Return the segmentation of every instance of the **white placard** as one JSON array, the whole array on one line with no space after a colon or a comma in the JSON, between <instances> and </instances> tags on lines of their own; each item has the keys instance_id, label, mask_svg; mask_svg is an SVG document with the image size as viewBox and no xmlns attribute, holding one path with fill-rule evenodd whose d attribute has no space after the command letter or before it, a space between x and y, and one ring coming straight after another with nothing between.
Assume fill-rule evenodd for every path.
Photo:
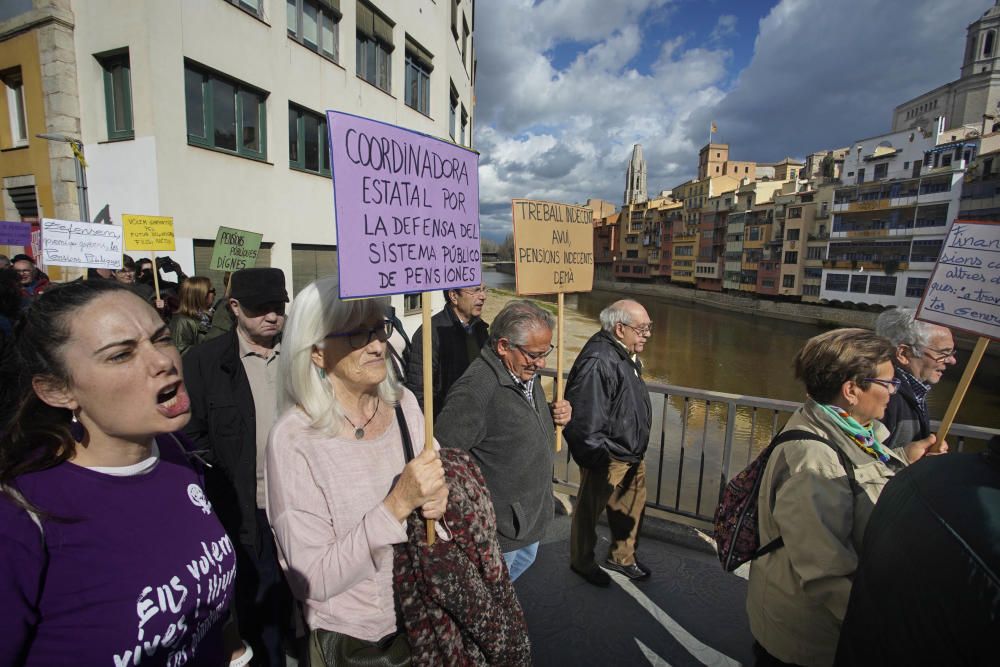
<instances>
[{"instance_id":1,"label":"white placard","mask_svg":"<svg viewBox=\"0 0 1000 667\"><path fill-rule=\"evenodd\" d=\"M946 239L917 312L917 318L984 337L1000 340L1000 222L955 220Z\"/></svg>"},{"instance_id":2,"label":"white placard","mask_svg":"<svg viewBox=\"0 0 1000 667\"><path fill-rule=\"evenodd\" d=\"M43 218L41 226L42 245L41 250L44 263L50 265L90 268L113 269L120 269L122 265L123 231L120 226Z\"/></svg>"}]
</instances>

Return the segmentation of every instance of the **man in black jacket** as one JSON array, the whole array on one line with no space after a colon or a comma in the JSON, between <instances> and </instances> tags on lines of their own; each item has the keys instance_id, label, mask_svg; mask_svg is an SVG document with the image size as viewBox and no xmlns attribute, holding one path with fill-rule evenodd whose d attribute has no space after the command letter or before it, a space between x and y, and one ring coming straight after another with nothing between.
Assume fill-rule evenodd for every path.
<instances>
[{"instance_id":1,"label":"man in black jacket","mask_svg":"<svg viewBox=\"0 0 1000 667\"><path fill-rule=\"evenodd\" d=\"M488 336L488 324L480 318L486 297L485 287L480 286L472 288L449 289L444 291L446 302L445 308L432 317L432 351L433 411L435 416L440 412L450 387L459 379L468 367L479 355L480 351ZM406 385L415 395L423 408L423 377L422 326L414 334L404 360L406 368Z\"/></svg>"},{"instance_id":2,"label":"man in black jacket","mask_svg":"<svg viewBox=\"0 0 1000 667\"><path fill-rule=\"evenodd\" d=\"M590 338L576 359L569 376L565 396L573 406L573 417L564 432L574 459L580 467L580 487L571 528L571 568L593 585L608 586L610 577L596 565L594 551L597 542L596 523L605 506L613 544L603 567L619 572L632 579L646 579L652 573L636 559L635 548L646 497L644 454L648 446L651 418L651 404L638 357L652 332L652 324L646 310L634 300L621 300L605 308L600 315L602 330Z\"/></svg>"},{"instance_id":3,"label":"man in black jacket","mask_svg":"<svg viewBox=\"0 0 1000 667\"><path fill-rule=\"evenodd\" d=\"M888 339L897 348L893 361L896 377L901 383L896 393L891 396L883 417L880 421L889 429L890 435L885 444L899 449L911 442L923 439L930 435L930 420L927 404L927 395L942 376L947 366L956 364L956 351L952 332L946 327L916 320L914 310L906 308L893 308L883 312L876 320L876 333Z\"/></svg>"},{"instance_id":4,"label":"man in black jacket","mask_svg":"<svg viewBox=\"0 0 1000 667\"><path fill-rule=\"evenodd\" d=\"M253 665L285 665L283 644L291 615L291 594L280 568L272 533L264 509L263 462L268 433L275 418L277 364L287 296L283 271L272 268L253 268L234 273L231 279L229 305L236 318L236 327L227 334L193 347L183 359L185 381L191 400L192 419L184 430L204 451L211 468L206 469L206 492L236 548L237 562L235 613L240 635L254 650Z\"/></svg>"}]
</instances>

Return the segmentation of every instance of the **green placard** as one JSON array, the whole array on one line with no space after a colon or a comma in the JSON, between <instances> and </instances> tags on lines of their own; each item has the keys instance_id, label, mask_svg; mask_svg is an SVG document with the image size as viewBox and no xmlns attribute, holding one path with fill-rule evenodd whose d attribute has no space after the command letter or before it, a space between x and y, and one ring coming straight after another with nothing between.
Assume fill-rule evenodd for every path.
<instances>
[{"instance_id":1,"label":"green placard","mask_svg":"<svg viewBox=\"0 0 1000 667\"><path fill-rule=\"evenodd\" d=\"M210 270L226 272L233 272L243 269L255 267L259 250L262 240L262 234L225 227L219 227L210 264Z\"/></svg>"}]
</instances>

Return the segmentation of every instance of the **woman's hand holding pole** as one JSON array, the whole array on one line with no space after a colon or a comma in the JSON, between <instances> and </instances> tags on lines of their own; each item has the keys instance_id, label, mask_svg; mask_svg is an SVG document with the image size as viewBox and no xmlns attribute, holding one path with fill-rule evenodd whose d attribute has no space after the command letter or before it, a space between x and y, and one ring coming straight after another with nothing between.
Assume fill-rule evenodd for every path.
<instances>
[{"instance_id":1,"label":"woman's hand holding pole","mask_svg":"<svg viewBox=\"0 0 1000 667\"><path fill-rule=\"evenodd\" d=\"M388 508L396 518L402 521L415 509L420 508L425 519L436 519L442 517L446 507L448 492L442 463L438 454L432 445L427 445L421 453L408 463L385 501Z\"/></svg>"}]
</instances>

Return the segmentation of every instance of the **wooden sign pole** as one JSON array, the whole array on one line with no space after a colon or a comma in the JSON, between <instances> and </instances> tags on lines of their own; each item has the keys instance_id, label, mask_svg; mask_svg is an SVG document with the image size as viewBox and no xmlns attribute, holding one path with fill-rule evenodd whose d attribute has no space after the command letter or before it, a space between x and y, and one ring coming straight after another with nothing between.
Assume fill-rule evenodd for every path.
<instances>
[{"instance_id":1,"label":"wooden sign pole","mask_svg":"<svg viewBox=\"0 0 1000 667\"><path fill-rule=\"evenodd\" d=\"M423 385L425 432L424 447L433 447L434 439L433 406L432 347L431 292L425 292L421 294L422 312L422 333ZM435 521L431 519L426 519L427 545L433 545L435 541Z\"/></svg>"},{"instance_id":2,"label":"wooden sign pole","mask_svg":"<svg viewBox=\"0 0 1000 667\"><path fill-rule=\"evenodd\" d=\"M564 364L563 350L564 344L564 292L559 292L557 296L557 347L556 351L557 357L556 382L556 400L561 401L564 396L564 380L563 376ZM560 453L562 446L562 426L556 426L555 441L555 451Z\"/></svg>"},{"instance_id":3,"label":"wooden sign pole","mask_svg":"<svg viewBox=\"0 0 1000 667\"><path fill-rule=\"evenodd\" d=\"M979 337L972 354L944 416L936 435L937 441L930 451L935 452L939 451L939 447L946 437L977 368L983 357L990 339L985 337Z\"/></svg>"},{"instance_id":4,"label":"wooden sign pole","mask_svg":"<svg viewBox=\"0 0 1000 667\"><path fill-rule=\"evenodd\" d=\"M155 252L151 252L152 262L152 270L154 279L155 297L157 301L161 300L160 290L158 277L159 269L156 262L156 257Z\"/></svg>"}]
</instances>

